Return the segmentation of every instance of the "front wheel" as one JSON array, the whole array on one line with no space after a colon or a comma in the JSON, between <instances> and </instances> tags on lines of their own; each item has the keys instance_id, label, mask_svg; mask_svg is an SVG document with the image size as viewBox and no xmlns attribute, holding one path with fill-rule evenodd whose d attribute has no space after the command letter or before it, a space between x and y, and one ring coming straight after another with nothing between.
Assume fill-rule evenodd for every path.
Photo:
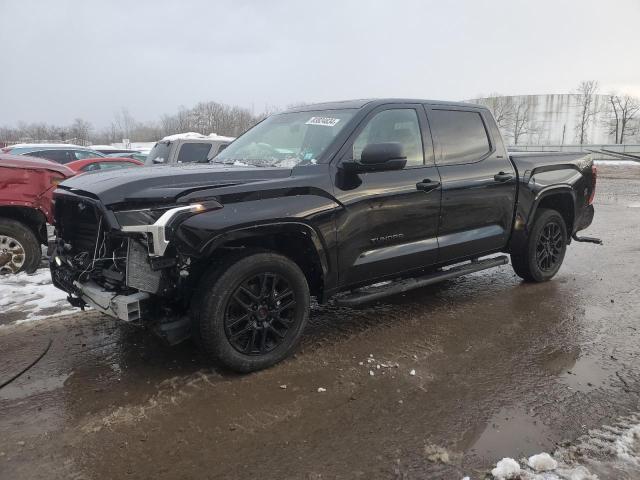
<instances>
[{"instance_id":1,"label":"front wheel","mask_svg":"<svg viewBox=\"0 0 640 480\"><path fill-rule=\"evenodd\" d=\"M541 209L537 213L526 244L522 250L511 254L511 262L516 274L526 281L539 282L548 281L559 271L565 255L567 244L567 230L565 222L559 212L549 209Z\"/></svg>"},{"instance_id":2,"label":"front wheel","mask_svg":"<svg viewBox=\"0 0 640 480\"><path fill-rule=\"evenodd\" d=\"M202 297L197 303L195 314L200 344L209 357L234 371L249 372L269 367L287 357L297 347L309 315L309 289L305 276L296 263L279 254L266 252L248 255L204 278L198 292Z\"/></svg>"}]
</instances>

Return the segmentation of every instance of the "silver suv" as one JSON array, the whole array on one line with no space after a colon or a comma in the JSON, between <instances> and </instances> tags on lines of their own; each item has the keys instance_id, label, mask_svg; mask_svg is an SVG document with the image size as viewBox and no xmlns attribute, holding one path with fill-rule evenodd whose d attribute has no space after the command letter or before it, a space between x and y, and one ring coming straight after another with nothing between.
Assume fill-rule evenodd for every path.
<instances>
[{"instance_id":1,"label":"silver suv","mask_svg":"<svg viewBox=\"0 0 640 480\"><path fill-rule=\"evenodd\" d=\"M166 137L156 143L150 152L146 159L145 164L149 166L163 164L167 165L185 163L205 163L216 155L235 139L232 137L226 137L213 134L208 136L192 133L187 134L179 134Z\"/></svg>"}]
</instances>

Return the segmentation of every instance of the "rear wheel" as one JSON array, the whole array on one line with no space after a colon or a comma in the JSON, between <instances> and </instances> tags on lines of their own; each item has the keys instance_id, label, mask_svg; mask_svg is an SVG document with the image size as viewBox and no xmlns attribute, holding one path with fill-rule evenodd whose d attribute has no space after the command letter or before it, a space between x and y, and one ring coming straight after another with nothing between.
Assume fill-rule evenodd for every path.
<instances>
[{"instance_id":1,"label":"rear wheel","mask_svg":"<svg viewBox=\"0 0 640 480\"><path fill-rule=\"evenodd\" d=\"M567 229L563 218L557 210L543 209L537 212L532 228L525 247L519 252L512 252L511 257L512 265L517 275L527 281L540 282L549 280L559 271L565 255L567 244Z\"/></svg>"},{"instance_id":2,"label":"rear wheel","mask_svg":"<svg viewBox=\"0 0 640 480\"><path fill-rule=\"evenodd\" d=\"M307 322L309 313L309 288L304 274L294 262L283 256L273 253L255 253L244 257L204 278L199 290L200 299L195 305L196 323L198 342L209 357L236 371L247 372L266 368L286 358L296 348Z\"/></svg>"},{"instance_id":3,"label":"rear wheel","mask_svg":"<svg viewBox=\"0 0 640 480\"><path fill-rule=\"evenodd\" d=\"M14 274L24 271L28 273L32 273L37 269L40 264L42 253L40 244L34 232L27 226L13 219L4 219L0 218L0 274Z\"/></svg>"}]
</instances>

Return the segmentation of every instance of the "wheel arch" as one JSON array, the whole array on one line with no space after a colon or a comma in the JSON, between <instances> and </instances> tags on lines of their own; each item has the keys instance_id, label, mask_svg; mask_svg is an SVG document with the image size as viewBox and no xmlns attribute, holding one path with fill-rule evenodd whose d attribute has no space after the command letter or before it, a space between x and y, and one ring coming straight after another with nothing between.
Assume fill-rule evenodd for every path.
<instances>
[{"instance_id":1,"label":"wheel arch","mask_svg":"<svg viewBox=\"0 0 640 480\"><path fill-rule=\"evenodd\" d=\"M542 191L537 195L533 204L528 220L528 226L532 226L536 214L539 209L552 209L558 211L563 218L565 222L569 238L570 238L574 230L575 223L576 201L576 194L574 190L569 187L559 186L549 188Z\"/></svg>"},{"instance_id":2,"label":"wheel arch","mask_svg":"<svg viewBox=\"0 0 640 480\"><path fill-rule=\"evenodd\" d=\"M308 281L311 295L316 296L320 301L324 301L325 283L329 270L329 262L327 250L320 236L310 225L300 222L279 222L259 225L232 230L216 237L207 243L202 253L202 258L207 260L214 259L217 253L231 250L248 249L264 249L278 253L291 259L300 267Z\"/></svg>"},{"instance_id":3,"label":"wheel arch","mask_svg":"<svg viewBox=\"0 0 640 480\"><path fill-rule=\"evenodd\" d=\"M37 209L32 207L15 205L2 205L0 208L0 218L5 218L17 221L28 227L36 236L40 242L46 244L47 240L46 225L46 217L44 213Z\"/></svg>"}]
</instances>

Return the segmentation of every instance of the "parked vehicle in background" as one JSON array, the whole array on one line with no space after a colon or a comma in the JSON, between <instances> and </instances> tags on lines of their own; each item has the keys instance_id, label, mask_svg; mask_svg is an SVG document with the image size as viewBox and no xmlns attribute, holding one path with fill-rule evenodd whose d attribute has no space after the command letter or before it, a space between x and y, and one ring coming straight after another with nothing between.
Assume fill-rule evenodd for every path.
<instances>
[{"instance_id":1,"label":"parked vehicle in background","mask_svg":"<svg viewBox=\"0 0 640 480\"><path fill-rule=\"evenodd\" d=\"M55 162L35 157L0 154L0 274L24 272L32 273L39 266L42 254L41 244L47 244L47 223L53 223L52 200L53 191L59 182L74 175L72 170Z\"/></svg>"},{"instance_id":2,"label":"parked vehicle in background","mask_svg":"<svg viewBox=\"0 0 640 480\"><path fill-rule=\"evenodd\" d=\"M157 142L148 155L145 162L146 165L192 163L206 163L215 156L235 139L232 137L227 137L214 134L207 136L192 132L180 134L168 136Z\"/></svg>"},{"instance_id":3,"label":"parked vehicle in background","mask_svg":"<svg viewBox=\"0 0 640 480\"><path fill-rule=\"evenodd\" d=\"M267 367L288 356L297 345L308 320L311 295L321 303L335 296L338 305L354 306L390 295L508 263L507 252L517 275L529 282L548 281L558 272L570 241L596 241L576 236L593 222L596 170L588 153L508 154L494 118L486 107L463 103L392 99L371 101L361 100L305 106L270 116L237 139L207 165L156 167L152 175L140 170L79 176L62 183L55 193L57 243L51 264L53 284L69 293L69 302L79 307L86 304L122 320L149 325L172 343L193 336L211 358L244 373Z\"/></svg>"},{"instance_id":4,"label":"parked vehicle in background","mask_svg":"<svg viewBox=\"0 0 640 480\"><path fill-rule=\"evenodd\" d=\"M107 157L102 157L98 158L92 158L74 161L64 165L75 172L93 172L109 170L144 166L144 162L129 158Z\"/></svg>"},{"instance_id":5,"label":"parked vehicle in background","mask_svg":"<svg viewBox=\"0 0 640 480\"><path fill-rule=\"evenodd\" d=\"M93 149L91 150L97 151L106 155L112 156L116 154L123 154L138 153L141 151L134 149L120 148L109 145L92 145L87 148Z\"/></svg>"},{"instance_id":6,"label":"parked vehicle in background","mask_svg":"<svg viewBox=\"0 0 640 480\"><path fill-rule=\"evenodd\" d=\"M132 152L130 153L117 153L107 154L108 157L127 158L134 159L144 163L146 160L148 155L144 153L140 152Z\"/></svg>"},{"instance_id":7,"label":"parked vehicle in background","mask_svg":"<svg viewBox=\"0 0 640 480\"><path fill-rule=\"evenodd\" d=\"M12 147L5 152L14 155L28 155L32 157L44 158L62 164L66 164L73 161L91 158L103 157L107 156L101 153L84 147L64 144L20 144Z\"/></svg>"}]
</instances>

